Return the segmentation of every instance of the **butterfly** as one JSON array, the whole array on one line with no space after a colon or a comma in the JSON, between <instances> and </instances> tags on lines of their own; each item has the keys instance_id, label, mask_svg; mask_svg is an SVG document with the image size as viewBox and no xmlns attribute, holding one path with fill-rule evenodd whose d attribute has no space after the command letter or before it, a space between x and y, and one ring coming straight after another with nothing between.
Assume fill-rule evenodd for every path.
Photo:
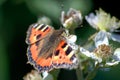
<instances>
[{"instance_id":1,"label":"butterfly","mask_svg":"<svg viewBox=\"0 0 120 80\"><path fill-rule=\"evenodd\" d=\"M77 57L75 53L75 51L68 42L66 38L63 34L65 34L65 29L63 28L59 28L61 29L56 30L52 27L48 25L36 23L31 25L30 24L29 30L28 28L26 39L26 43L28 44L27 55L28 59L28 63L29 63L34 66L34 68L38 70L40 72L50 71L54 69L64 68L67 69L71 69L76 68L77 64L78 66L78 61Z\"/></svg>"}]
</instances>

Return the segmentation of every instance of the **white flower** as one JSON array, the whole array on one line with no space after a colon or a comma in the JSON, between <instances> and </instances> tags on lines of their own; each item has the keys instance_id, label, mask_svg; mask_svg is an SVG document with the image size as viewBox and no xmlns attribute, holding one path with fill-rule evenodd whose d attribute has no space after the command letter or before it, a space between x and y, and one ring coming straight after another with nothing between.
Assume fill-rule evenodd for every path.
<instances>
[{"instance_id":1,"label":"white flower","mask_svg":"<svg viewBox=\"0 0 120 80\"><path fill-rule=\"evenodd\" d=\"M61 12L61 22L65 28L70 29L72 28L73 29L77 27L78 27L78 24L79 26L82 22L82 17L81 12L72 8L71 7L67 13L66 15L64 11Z\"/></svg>"},{"instance_id":2,"label":"white flower","mask_svg":"<svg viewBox=\"0 0 120 80\"><path fill-rule=\"evenodd\" d=\"M93 13L92 13L85 17L85 18L87 21L91 26L92 27L96 29L97 30L101 31L105 31L108 33L106 34L110 36L108 37L114 41L120 42L120 35L113 33L111 32L120 32L119 30L115 30L119 28L120 28L120 22L117 18L109 16L111 15L109 14L108 14L104 11L101 9L98 10L100 11L96 11L96 15Z\"/></svg>"},{"instance_id":3,"label":"white flower","mask_svg":"<svg viewBox=\"0 0 120 80\"><path fill-rule=\"evenodd\" d=\"M38 71L34 70L30 71L32 72L26 73L28 74L24 76L23 79L24 80L43 80L41 76Z\"/></svg>"},{"instance_id":4,"label":"white flower","mask_svg":"<svg viewBox=\"0 0 120 80\"><path fill-rule=\"evenodd\" d=\"M120 62L120 48L117 48L114 53L114 54L113 58L118 61Z\"/></svg>"},{"instance_id":5,"label":"white flower","mask_svg":"<svg viewBox=\"0 0 120 80\"><path fill-rule=\"evenodd\" d=\"M75 44L76 40L77 40L77 36L69 33L69 32L66 28L65 32L66 33L62 35L66 38L66 39L68 43L73 49L73 50L77 51L78 49L78 45Z\"/></svg>"},{"instance_id":6,"label":"white flower","mask_svg":"<svg viewBox=\"0 0 120 80\"><path fill-rule=\"evenodd\" d=\"M46 71L41 73L42 75L42 80L53 80L53 76L49 73Z\"/></svg>"},{"instance_id":7,"label":"white flower","mask_svg":"<svg viewBox=\"0 0 120 80\"><path fill-rule=\"evenodd\" d=\"M109 44L108 38L106 34L106 32L102 31L100 31L96 36L94 40L96 48L91 52L81 47L80 48L81 53L87 56L88 57L89 57L100 63L105 62L106 62L105 65L108 66L112 66L118 64L120 61L120 48L116 49L113 53L113 50L111 46Z\"/></svg>"},{"instance_id":8,"label":"white flower","mask_svg":"<svg viewBox=\"0 0 120 80\"><path fill-rule=\"evenodd\" d=\"M111 33L107 32L107 34L111 40L115 41L120 43L120 34L115 33Z\"/></svg>"},{"instance_id":9,"label":"white flower","mask_svg":"<svg viewBox=\"0 0 120 80\"><path fill-rule=\"evenodd\" d=\"M44 79L47 77L49 73L45 71L46 72L42 72L43 78Z\"/></svg>"},{"instance_id":10,"label":"white flower","mask_svg":"<svg viewBox=\"0 0 120 80\"><path fill-rule=\"evenodd\" d=\"M104 44L108 45L109 43L107 35L105 31L100 31L96 36L94 40L96 48L97 47L101 45Z\"/></svg>"},{"instance_id":11,"label":"white flower","mask_svg":"<svg viewBox=\"0 0 120 80\"><path fill-rule=\"evenodd\" d=\"M98 10L100 11L96 11L96 15L93 13L92 13L89 15L85 17L88 23L94 28L98 30L101 30L113 32L114 30L120 28L120 22L117 18L109 16L111 15L109 14L108 14L104 11L101 9Z\"/></svg>"},{"instance_id":12,"label":"white flower","mask_svg":"<svg viewBox=\"0 0 120 80\"><path fill-rule=\"evenodd\" d=\"M73 49L74 53L76 53L78 49L78 45L75 44L76 40L77 40L77 36L75 35L68 35L70 36L66 36L66 41L67 39L68 45L70 45Z\"/></svg>"}]
</instances>

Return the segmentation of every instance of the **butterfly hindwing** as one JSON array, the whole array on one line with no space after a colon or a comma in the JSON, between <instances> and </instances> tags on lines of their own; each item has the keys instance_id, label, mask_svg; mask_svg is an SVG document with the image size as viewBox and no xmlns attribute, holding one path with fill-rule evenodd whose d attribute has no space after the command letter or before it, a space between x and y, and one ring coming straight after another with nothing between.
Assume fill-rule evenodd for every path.
<instances>
[{"instance_id":1,"label":"butterfly hindwing","mask_svg":"<svg viewBox=\"0 0 120 80\"><path fill-rule=\"evenodd\" d=\"M42 58L38 58L36 61L36 63L35 68L40 72L49 71L53 69L52 62L52 57L44 58L40 57Z\"/></svg>"},{"instance_id":2,"label":"butterfly hindwing","mask_svg":"<svg viewBox=\"0 0 120 80\"><path fill-rule=\"evenodd\" d=\"M75 52L69 44L68 46L68 43L64 40L62 40L59 44L57 48L56 49L56 50L52 59L53 66L56 68L66 68L71 69L77 67L78 62L77 58L75 54Z\"/></svg>"}]
</instances>

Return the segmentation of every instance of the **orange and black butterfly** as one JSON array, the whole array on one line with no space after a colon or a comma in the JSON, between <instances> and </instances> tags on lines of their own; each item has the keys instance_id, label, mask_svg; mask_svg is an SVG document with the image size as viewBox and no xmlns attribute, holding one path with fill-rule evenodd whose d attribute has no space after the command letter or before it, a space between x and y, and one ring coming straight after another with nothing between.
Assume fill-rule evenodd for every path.
<instances>
[{"instance_id":1,"label":"orange and black butterfly","mask_svg":"<svg viewBox=\"0 0 120 80\"><path fill-rule=\"evenodd\" d=\"M36 24L32 24L29 28L27 32L27 35L26 42L28 45L27 54L28 58L28 62L34 66L39 72L50 71L55 68L56 69L60 68L71 69L76 68L76 67L78 64L78 60L76 56L75 51L70 45L67 41L65 37L64 35L63 37L63 33L65 33L65 29L63 28L56 30L52 27L48 25L35 23Z\"/></svg>"}]
</instances>

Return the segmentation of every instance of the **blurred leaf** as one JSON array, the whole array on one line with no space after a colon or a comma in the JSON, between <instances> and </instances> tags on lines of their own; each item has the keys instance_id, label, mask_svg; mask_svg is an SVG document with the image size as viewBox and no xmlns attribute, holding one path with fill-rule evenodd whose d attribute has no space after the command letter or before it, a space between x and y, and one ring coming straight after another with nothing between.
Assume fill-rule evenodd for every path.
<instances>
[{"instance_id":1,"label":"blurred leaf","mask_svg":"<svg viewBox=\"0 0 120 80\"><path fill-rule=\"evenodd\" d=\"M0 0L0 7L5 1L7 0Z\"/></svg>"},{"instance_id":2,"label":"blurred leaf","mask_svg":"<svg viewBox=\"0 0 120 80\"><path fill-rule=\"evenodd\" d=\"M86 14L91 10L92 6L92 0L85 1L81 0L73 0L75 1L71 0L62 1L56 0L57 1L53 0L26 0L26 3L29 9L35 14L39 16L41 15L42 17L44 15L49 17L53 19L55 22L59 22L60 23L59 19L60 17L60 15L62 10L68 11L70 7L71 8L74 8L81 11L83 14Z\"/></svg>"},{"instance_id":3,"label":"blurred leaf","mask_svg":"<svg viewBox=\"0 0 120 80\"><path fill-rule=\"evenodd\" d=\"M50 72L52 75L54 79L55 80L57 80L60 70L58 69L56 70L54 70Z\"/></svg>"},{"instance_id":4,"label":"blurred leaf","mask_svg":"<svg viewBox=\"0 0 120 80\"><path fill-rule=\"evenodd\" d=\"M68 8L72 8L77 9L81 11L83 15L87 14L91 9L93 5L92 0L86 0L88 1L80 0L68 0L65 5L67 4L68 6Z\"/></svg>"},{"instance_id":5,"label":"blurred leaf","mask_svg":"<svg viewBox=\"0 0 120 80\"><path fill-rule=\"evenodd\" d=\"M24 0L10 0L12 1L12 3L16 4L20 4L26 1Z\"/></svg>"},{"instance_id":6,"label":"blurred leaf","mask_svg":"<svg viewBox=\"0 0 120 80\"><path fill-rule=\"evenodd\" d=\"M40 16L46 15L44 16L49 16L53 19L56 20L60 20L58 19L59 17L57 16L60 16L60 9L57 3L58 2L56 2L52 0L26 0L27 5L32 12L39 16L42 15Z\"/></svg>"},{"instance_id":7,"label":"blurred leaf","mask_svg":"<svg viewBox=\"0 0 120 80\"><path fill-rule=\"evenodd\" d=\"M3 41L3 36L4 36L2 32L4 31L1 31L2 29L3 15L1 7L0 8L0 80L8 80L9 78L9 74L8 76L9 72L9 69L8 71L9 66L8 61L6 50L6 44L4 40Z\"/></svg>"},{"instance_id":8,"label":"blurred leaf","mask_svg":"<svg viewBox=\"0 0 120 80\"><path fill-rule=\"evenodd\" d=\"M8 76L9 72L8 67L9 69L8 59L6 53L7 55L6 51L5 46L6 48L5 43L2 39L2 37L0 37L0 80L9 80L9 74Z\"/></svg>"}]
</instances>

